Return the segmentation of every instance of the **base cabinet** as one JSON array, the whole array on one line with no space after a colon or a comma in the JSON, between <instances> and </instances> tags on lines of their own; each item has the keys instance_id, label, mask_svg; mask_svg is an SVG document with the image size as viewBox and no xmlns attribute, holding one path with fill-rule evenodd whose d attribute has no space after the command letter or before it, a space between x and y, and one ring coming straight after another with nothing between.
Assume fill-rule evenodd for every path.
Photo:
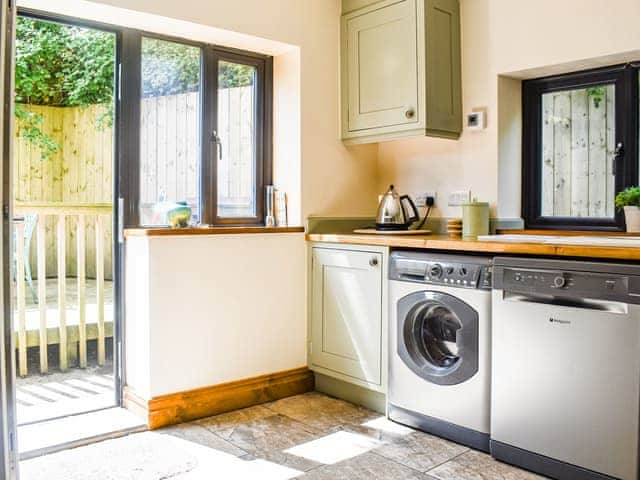
<instances>
[{"instance_id":1,"label":"base cabinet","mask_svg":"<svg viewBox=\"0 0 640 480\"><path fill-rule=\"evenodd\" d=\"M376 251L319 247L311 247L309 355L310 368L324 374L382 392L384 383L383 364L383 340L384 322L383 289L386 266L386 254L384 250Z\"/></svg>"}]
</instances>

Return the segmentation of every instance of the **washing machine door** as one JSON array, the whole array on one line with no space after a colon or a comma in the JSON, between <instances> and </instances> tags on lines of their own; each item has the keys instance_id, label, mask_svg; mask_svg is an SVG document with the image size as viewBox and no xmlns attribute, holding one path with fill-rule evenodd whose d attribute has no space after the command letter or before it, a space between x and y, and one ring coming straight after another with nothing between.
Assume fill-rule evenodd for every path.
<instances>
[{"instance_id":1,"label":"washing machine door","mask_svg":"<svg viewBox=\"0 0 640 480\"><path fill-rule=\"evenodd\" d=\"M420 291L407 295L399 300L397 306L397 352L402 361L416 374L427 381L440 385L453 385L461 383L472 377L478 371L478 313L469 305L455 296L443 292L433 291Z\"/></svg>"}]
</instances>

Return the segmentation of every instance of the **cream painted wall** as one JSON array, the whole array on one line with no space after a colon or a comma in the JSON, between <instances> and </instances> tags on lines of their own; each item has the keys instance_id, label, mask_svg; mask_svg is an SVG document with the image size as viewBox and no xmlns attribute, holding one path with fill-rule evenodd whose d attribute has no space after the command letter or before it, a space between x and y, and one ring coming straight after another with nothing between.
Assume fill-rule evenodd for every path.
<instances>
[{"instance_id":1,"label":"cream painted wall","mask_svg":"<svg viewBox=\"0 0 640 480\"><path fill-rule=\"evenodd\" d=\"M601 0L543 0L532 2L505 0L460 0L462 21L463 112L467 113L478 107L487 107L488 125L484 132L464 131L459 141L420 138L380 144L378 160L378 190L383 189L389 183L395 183L401 191L438 190L436 215L455 216L460 214L459 208L445 206L448 192L469 187L479 199L490 201L494 214L502 218L520 217L520 165L521 161L520 96L520 79L529 78L612 64L640 58L640 32L637 27L637 20L640 16L640 3L635 0L614 0L605 2Z\"/></svg>"},{"instance_id":2,"label":"cream painted wall","mask_svg":"<svg viewBox=\"0 0 640 480\"><path fill-rule=\"evenodd\" d=\"M305 283L300 275L304 274L306 251L303 234L281 234L218 235L183 237L132 237L127 242L127 312L126 333L127 383L140 396L147 399L167 394L299 367L306 365Z\"/></svg>"},{"instance_id":3,"label":"cream painted wall","mask_svg":"<svg viewBox=\"0 0 640 480\"><path fill-rule=\"evenodd\" d=\"M491 47L495 72L503 74L514 72L519 76L533 76L526 71L539 68L543 73L549 71L549 66L557 66L562 71L567 69L562 65L579 65L581 61L591 66L602 57L605 62L611 61L606 57L638 59L640 50L640 31L637 26L640 15L640 3L636 0L539 0L533 1L491 0L489 4L492 36ZM462 0L463 3L472 3L477 0Z\"/></svg>"}]
</instances>

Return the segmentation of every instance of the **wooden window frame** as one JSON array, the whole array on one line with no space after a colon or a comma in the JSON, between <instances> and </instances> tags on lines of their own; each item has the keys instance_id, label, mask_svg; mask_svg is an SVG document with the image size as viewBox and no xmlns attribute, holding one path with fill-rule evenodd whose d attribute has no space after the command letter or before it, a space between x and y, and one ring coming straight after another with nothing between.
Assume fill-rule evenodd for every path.
<instances>
[{"instance_id":1,"label":"wooden window frame","mask_svg":"<svg viewBox=\"0 0 640 480\"><path fill-rule=\"evenodd\" d=\"M127 197L125 201L124 222L127 228L151 226L140 224L140 134L142 38L150 38L197 47L201 49L200 84L200 117L199 148L200 154L198 183L199 187L199 220L201 225L220 226L264 226L264 187L272 183L273 101L273 60L271 56L147 32L123 28L122 90L123 120L121 127L127 168L126 176L123 180ZM255 66L257 80L255 113L256 117L255 140L256 154L254 160L255 175L256 215L252 217L222 217L218 216L217 193L217 146L213 133L217 128L218 63L220 59Z\"/></svg>"},{"instance_id":2,"label":"wooden window frame","mask_svg":"<svg viewBox=\"0 0 640 480\"><path fill-rule=\"evenodd\" d=\"M616 211L614 218L576 217L546 217L541 215L542 173L542 94L556 91L583 88L595 85L614 84L616 89L615 100L616 145L622 142L624 154L614 158L615 178L615 191L618 192L629 186L638 184L638 117L639 113L638 92L638 69L636 64L626 64L555 76L523 81L522 88L523 133L522 158L523 163L522 176L522 194L523 216L526 228L531 229L618 231L624 231L624 218L622 212Z\"/></svg>"}]
</instances>

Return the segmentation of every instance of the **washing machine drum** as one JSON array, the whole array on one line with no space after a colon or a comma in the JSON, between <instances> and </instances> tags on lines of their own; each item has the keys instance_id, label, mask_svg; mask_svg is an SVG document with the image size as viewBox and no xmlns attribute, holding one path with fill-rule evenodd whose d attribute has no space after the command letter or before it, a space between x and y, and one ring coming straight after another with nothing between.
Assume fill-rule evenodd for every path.
<instances>
[{"instance_id":1,"label":"washing machine drum","mask_svg":"<svg viewBox=\"0 0 640 480\"><path fill-rule=\"evenodd\" d=\"M420 377L430 382L441 385L453 385L461 383L472 377L478 371L478 312L457 297L442 292L432 291L420 291L404 297L398 301L397 344L398 355L409 368Z\"/></svg>"}]
</instances>

